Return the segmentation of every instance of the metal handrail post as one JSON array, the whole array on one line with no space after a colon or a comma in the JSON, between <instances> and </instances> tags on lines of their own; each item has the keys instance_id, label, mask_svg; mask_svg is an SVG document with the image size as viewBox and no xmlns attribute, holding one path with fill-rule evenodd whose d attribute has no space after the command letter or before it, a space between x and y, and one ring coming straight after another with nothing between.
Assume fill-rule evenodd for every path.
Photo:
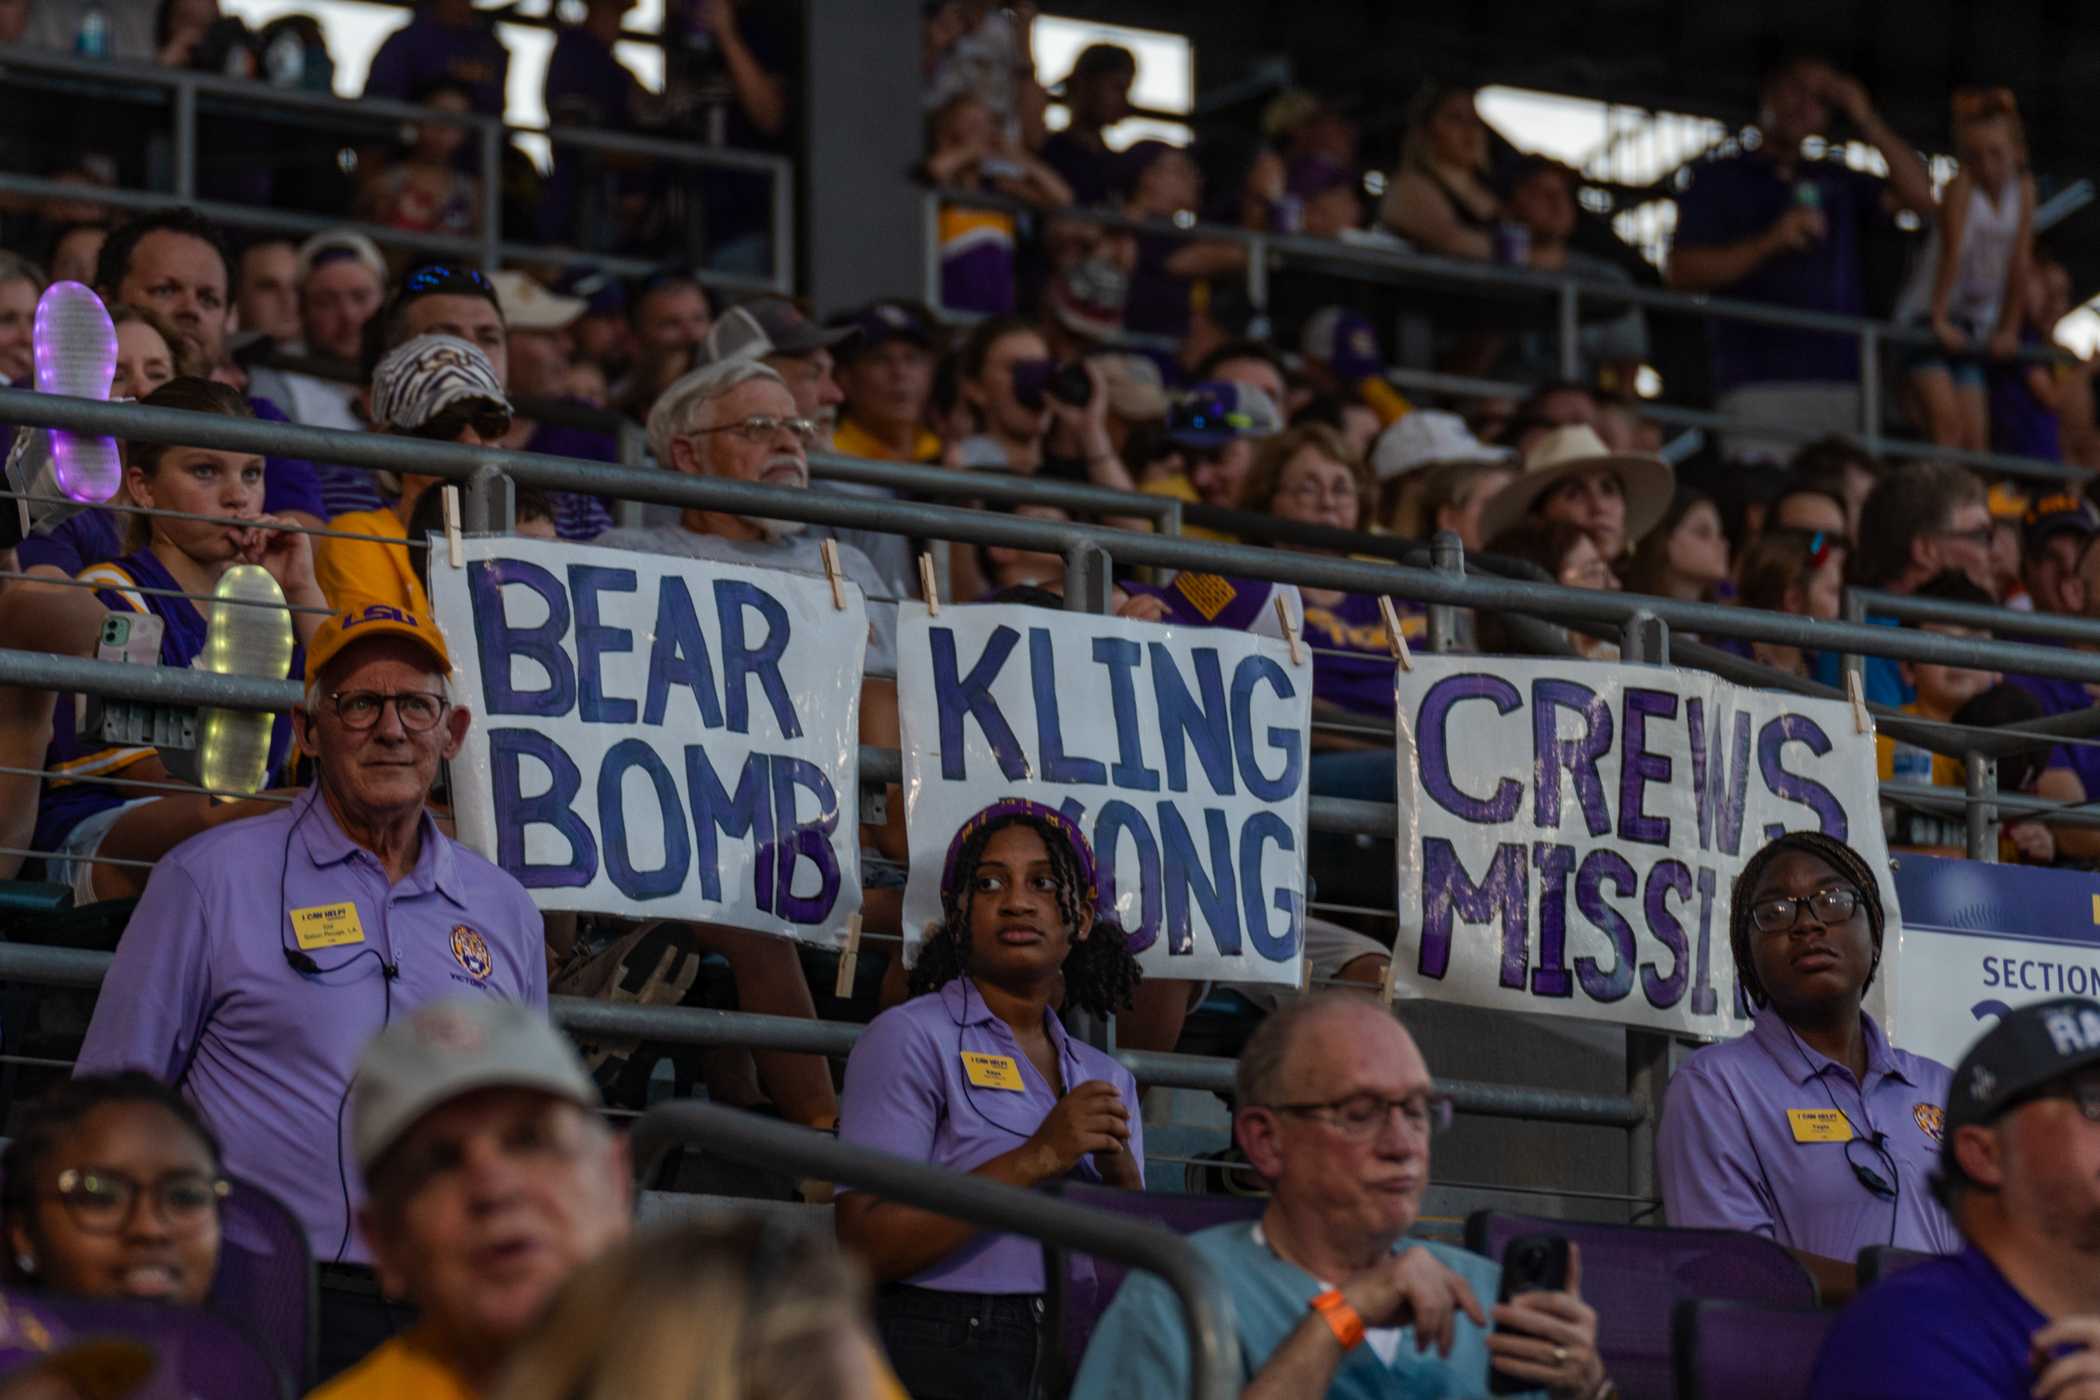
<instances>
[{"instance_id":1,"label":"metal handrail post","mask_svg":"<svg viewBox=\"0 0 2100 1400\"><path fill-rule=\"evenodd\" d=\"M500 464L489 463L477 466L465 484L462 494L462 531L474 535L507 535L513 531L515 524L515 497L514 484Z\"/></svg>"},{"instance_id":2,"label":"metal handrail post","mask_svg":"<svg viewBox=\"0 0 2100 1400\"><path fill-rule=\"evenodd\" d=\"M1099 543L1082 540L1071 543L1064 552L1066 567L1064 606L1067 611L1107 615L1113 609L1113 560L1108 550ZM1081 1039L1101 1050L1112 1052L1115 1045L1114 1013L1099 1017L1075 1010L1067 1013L1068 1028Z\"/></svg>"},{"instance_id":3,"label":"metal handrail post","mask_svg":"<svg viewBox=\"0 0 2100 1400\"><path fill-rule=\"evenodd\" d=\"M1867 614L1865 601L1854 588L1846 587L1842 599L1842 619L1849 624L1865 625ZM1865 657L1860 651L1848 650L1841 655L1841 670L1844 675L1857 677L1864 691L1865 671Z\"/></svg>"},{"instance_id":4,"label":"metal handrail post","mask_svg":"<svg viewBox=\"0 0 2100 1400\"><path fill-rule=\"evenodd\" d=\"M776 168L768 175L771 207L770 248L771 256L771 282L774 291L783 296L793 296L795 274L793 244L794 214L794 188L788 170Z\"/></svg>"},{"instance_id":5,"label":"metal handrail post","mask_svg":"<svg viewBox=\"0 0 2100 1400\"><path fill-rule=\"evenodd\" d=\"M197 139L197 88L186 73L175 78L173 85L173 119L175 144L174 193L181 198L194 198L196 191Z\"/></svg>"},{"instance_id":6,"label":"metal handrail post","mask_svg":"<svg viewBox=\"0 0 2100 1400\"><path fill-rule=\"evenodd\" d=\"M492 274L500 268L503 243L501 226L503 177L501 166L504 132L500 124L488 123L478 128L482 175L480 223L480 258L484 271Z\"/></svg>"},{"instance_id":7,"label":"metal handrail post","mask_svg":"<svg viewBox=\"0 0 2100 1400\"><path fill-rule=\"evenodd\" d=\"M1240 1392L1239 1344L1232 1301L1209 1262L1183 1238L1164 1228L997 1183L983 1177L940 1170L918 1161L842 1142L830 1135L714 1104L688 1101L660 1104L636 1122L631 1141L639 1176L646 1181L672 1148L692 1144L746 1164L801 1177L831 1181L874 1192L881 1197L988 1228L1055 1241L1065 1249L1103 1256L1160 1276L1175 1293L1181 1305L1191 1361L1189 1394L1196 1400L1233 1400Z\"/></svg>"},{"instance_id":8,"label":"metal handrail post","mask_svg":"<svg viewBox=\"0 0 2100 1400\"><path fill-rule=\"evenodd\" d=\"M1573 278L1561 282L1556 293L1557 317L1557 356L1561 378L1571 382L1579 381L1581 377L1579 334L1579 285Z\"/></svg>"},{"instance_id":9,"label":"metal handrail post","mask_svg":"<svg viewBox=\"0 0 2100 1400\"><path fill-rule=\"evenodd\" d=\"M1655 1131L1660 1119L1667 1082L1670 1039L1668 1033L1629 1027L1625 1039L1625 1080L1628 1098L1648 1108L1642 1120L1628 1128L1626 1194L1644 1199L1656 1196ZM1670 665L1670 632L1667 622L1644 609L1628 617L1622 625L1620 643L1622 662L1662 666Z\"/></svg>"},{"instance_id":10,"label":"metal handrail post","mask_svg":"<svg viewBox=\"0 0 2100 1400\"><path fill-rule=\"evenodd\" d=\"M940 193L929 189L922 197L922 246L924 250L924 280L922 299L928 307L942 307L944 299L942 293L942 261L940 231L942 203Z\"/></svg>"},{"instance_id":11,"label":"metal handrail post","mask_svg":"<svg viewBox=\"0 0 2100 1400\"><path fill-rule=\"evenodd\" d=\"M1269 276L1268 258L1269 244L1265 237L1256 234L1246 242L1245 285L1250 307L1258 313L1266 314L1268 310Z\"/></svg>"},{"instance_id":12,"label":"metal handrail post","mask_svg":"<svg viewBox=\"0 0 2100 1400\"><path fill-rule=\"evenodd\" d=\"M1881 378L1879 356L1879 329L1873 322L1863 323L1859 331L1860 355L1861 432L1865 448L1869 453L1878 454L1881 448L1882 405L1881 400Z\"/></svg>"},{"instance_id":13,"label":"metal handrail post","mask_svg":"<svg viewBox=\"0 0 2100 1400\"><path fill-rule=\"evenodd\" d=\"M1429 650L1438 653L1454 651L1458 645L1459 609L1449 604L1433 603L1428 607L1427 636ZM1465 558L1463 542L1455 532L1444 530L1436 533L1432 542L1432 567L1436 572L1448 574L1461 579L1465 576Z\"/></svg>"},{"instance_id":14,"label":"metal handrail post","mask_svg":"<svg viewBox=\"0 0 2100 1400\"><path fill-rule=\"evenodd\" d=\"M1964 808L1966 831L1966 852L1969 859L1996 863L1998 857L1998 810L1993 801L1997 794L1997 765L1995 760L1973 749L1965 757L1965 791Z\"/></svg>"}]
</instances>

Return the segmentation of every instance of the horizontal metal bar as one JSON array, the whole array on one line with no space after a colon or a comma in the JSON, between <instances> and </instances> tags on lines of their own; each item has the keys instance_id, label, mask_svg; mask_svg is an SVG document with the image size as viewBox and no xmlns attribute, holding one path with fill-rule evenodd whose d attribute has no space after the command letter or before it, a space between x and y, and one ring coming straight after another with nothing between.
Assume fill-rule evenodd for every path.
<instances>
[{"instance_id":1,"label":"horizontal metal bar","mask_svg":"<svg viewBox=\"0 0 2100 1400\"><path fill-rule=\"evenodd\" d=\"M1806 310L1760 302L1654 288L1389 247L1371 247L1310 235L1283 235L1211 223L1180 225L1166 220L1134 218L1103 209L1058 210L1059 218L1187 241L1221 241L1278 254L1292 262L1368 274L1375 280L1431 280L1441 284L1469 284L1543 296L1557 296L1570 285L1585 299L1613 306L1628 305L1706 318L1734 320L1855 337L1868 328L1887 342L1928 345L1938 343L1928 330L1844 314ZM1034 206L996 193L940 187L929 193L935 200L956 205L1028 211ZM2046 347L2024 347L2011 358L2050 364L2069 358L2065 352Z\"/></svg>"},{"instance_id":2,"label":"horizontal metal bar","mask_svg":"<svg viewBox=\"0 0 2100 1400\"><path fill-rule=\"evenodd\" d=\"M658 1105L634 1124L631 1141L635 1159L645 1179L671 1149L688 1144L762 1168L854 1186L893 1200L987 1227L1054 1241L1059 1247L1107 1257L1161 1276L1179 1297L1192 1364L1189 1393L1198 1400L1231 1400L1239 1394L1240 1354L1232 1302L1207 1260L1181 1237L1164 1228L996 1183L978 1176L938 1170L924 1163L844 1143L832 1136L717 1105L689 1101Z\"/></svg>"},{"instance_id":3,"label":"horizontal metal bar","mask_svg":"<svg viewBox=\"0 0 2100 1400\"><path fill-rule=\"evenodd\" d=\"M1870 616L1876 614L1911 623L1941 623L2069 642L2100 643L2100 621L2049 613L2024 611L2001 606L1925 598L1866 588L1852 588L1847 591L1857 598Z\"/></svg>"},{"instance_id":4,"label":"horizontal metal bar","mask_svg":"<svg viewBox=\"0 0 2100 1400\"><path fill-rule=\"evenodd\" d=\"M55 73L101 85L173 91L184 88L230 99L245 114L266 117L272 110L324 114L356 125L431 123L478 131L493 127L507 134L537 136L556 144L644 155L682 165L762 172L776 179L792 178L793 162L784 156L608 130L508 124L499 118L472 112L457 112L379 97L348 98L279 87L271 84L125 60L86 60L22 44L0 44L0 61L14 81L38 72ZM77 197L102 194L73 186Z\"/></svg>"},{"instance_id":5,"label":"horizontal metal bar","mask_svg":"<svg viewBox=\"0 0 2100 1400\"><path fill-rule=\"evenodd\" d=\"M490 466L527 485L755 516L1065 553L1073 544L1098 544L1119 564L1202 570L1570 621L1618 624L1639 611L1653 612L1676 632L1739 637L1817 649L2100 681L2100 654L1969 639L1708 604L1372 562L952 508L919 502L882 500L371 433L357 433L6 389L0 391L0 422L70 429L121 438L251 452L288 454L463 480Z\"/></svg>"},{"instance_id":6,"label":"horizontal metal bar","mask_svg":"<svg viewBox=\"0 0 2100 1400\"><path fill-rule=\"evenodd\" d=\"M1086 513L1144 517L1155 522L1164 521L1180 503L1168 497L1089 484L1003 473L962 471L943 466L852 457L832 452L814 452L807 454L813 478L887 487L906 493L939 498L979 499L1002 504L1038 503Z\"/></svg>"},{"instance_id":7,"label":"horizontal metal bar","mask_svg":"<svg viewBox=\"0 0 2100 1400\"><path fill-rule=\"evenodd\" d=\"M864 1029L861 1025L688 1007L639 1005L556 995L548 1000L553 1021L576 1036L652 1040L700 1046L731 1046L842 1058L848 1055ZM1644 1110L1629 1097L1439 1079L1439 1090L1452 1094L1459 1109L1470 1114L1625 1127L1641 1120ZM71 987L98 987L111 962L111 953L0 941L0 978ZM1231 1093L1235 1060L1173 1053L1121 1050L1116 1056L1141 1084Z\"/></svg>"},{"instance_id":8,"label":"horizontal metal bar","mask_svg":"<svg viewBox=\"0 0 2100 1400\"><path fill-rule=\"evenodd\" d=\"M50 653L0 648L0 686L89 694L149 704L258 710L285 710L303 702L303 688L295 681L220 674L186 668L87 659Z\"/></svg>"},{"instance_id":9,"label":"horizontal metal bar","mask_svg":"<svg viewBox=\"0 0 2100 1400\"><path fill-rule=\"evenodd\" d=\"M2045 820L2049 823L2082 826L2100 826L2100 804L2069 804L2020 793L1993 792L1985 804L2006 812L2019 813ZM1891 781L1880 784L1880 792L1886 798L1906 805L1964 812L1970 804L1965 791L1933 785Z\"/></svg>"}]
</instances>

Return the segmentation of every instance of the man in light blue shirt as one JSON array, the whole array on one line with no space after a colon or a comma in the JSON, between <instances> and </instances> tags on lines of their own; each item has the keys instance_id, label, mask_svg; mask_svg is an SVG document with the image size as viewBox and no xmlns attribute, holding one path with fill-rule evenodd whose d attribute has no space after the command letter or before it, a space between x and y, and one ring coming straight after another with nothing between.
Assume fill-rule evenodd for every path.
<instances>
[{"instance_id":1,"label":"man in light blue shirt","mask_svg":"<svg viewBox=\"0 0 2100 1400\"><path fill-rule=\"evenodd\" d=\"M1259 1223L1225 1225L1189 1237L1229 1289L1236 1318L1245 1398L1326 1396L1333 1400L1413 1400L1486 1394L1491 1367L1563 1400L1607 1396L1611 1389L1596 1349L1596 1313L1579 1296L1579 1261L1572 1257L1566 1291L1525 1293L1512 1303L1489 1307L1499 1287L1499 1265L1456 1247L1408 1238L1429 1176L1429 1133L1450 1121L1450 1101L1437 1095L1418 1047L1388 1009L1361 995L1333 993L1301 999L1272 1014L1243 1051L1238 1070L1236 1137L1272 1195ZM1188 1333L1171 1291L1151 1275L1132 1274L1092 1337L1073 1392L1074 1400L1187 1393L1190 1364Z\"/></svg>"}]
</instances>

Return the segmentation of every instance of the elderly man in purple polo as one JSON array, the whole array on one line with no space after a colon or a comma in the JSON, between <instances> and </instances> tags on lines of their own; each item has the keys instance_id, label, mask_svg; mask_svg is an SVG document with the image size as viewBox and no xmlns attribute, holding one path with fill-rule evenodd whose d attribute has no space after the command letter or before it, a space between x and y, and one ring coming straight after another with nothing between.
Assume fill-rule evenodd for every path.
<instances>
[{"instance_id":1,"label":"elderly man in purple polo","mask_svg":"<svg viewBox=\"0 0 2100 1400\"><path fill-rule=\"evenodd\" d=\"M443 637L428 619L388 605L358 605L323 622L308 653L306 702L294 711L296 738L317 769L314 786L276 813L225 824L175 847L156 867L116 952L76 1067L80 1074L139 1068L177 1084L226 1146L227 1172L269 1190L297 1213L320 1262L363 1261L345 1130L345 1103L359 1054L375 1032L416 1005L444 998L486 996L545 1007L547 987L542 918L517 880L443 834L425 806L439 761L458 753L472 716L444 694L451 663Z\"/></svg>"},{"instance_id":2,"label":"elderly man in purple polo","mask_svg":"<svg viewBox=\"0 0 2100 1400\"><path fill-rule=\"evenodd\" d=\"M1949 1080L1947 1066L1894 1048L1860 1004L1881 959L1885 918L1873 869L1843 842L1817 832L1792 832L1775 838L1747 862L1734 887L1730 935L1739 980L1758 1012L1750 1033L1694 1054L1672 1079L1658 1135L1658 1174L1669 1225L1749 1230L1786 1246L1817 1279L1825 1302L1841 1301L1856 1291L1856 1255L1869 1244L1948 1254L1961 1248L1957 1231L1930 1185L1941 1158Z\"/></svg>"}]
</instances>

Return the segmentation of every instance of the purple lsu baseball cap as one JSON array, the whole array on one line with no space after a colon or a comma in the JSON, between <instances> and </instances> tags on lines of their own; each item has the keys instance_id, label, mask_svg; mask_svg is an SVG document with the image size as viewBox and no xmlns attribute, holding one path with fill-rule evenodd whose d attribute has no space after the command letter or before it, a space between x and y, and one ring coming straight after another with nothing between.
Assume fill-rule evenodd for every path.
<instances>
[{"instance_id":1,"label":"purple lsu baseball cap","mask_svg":"<svg viewBox=\"0 0 2100 1400\"><path fill-rule=\"evenodd\" d=\"M940 888L944 904L955 895L962 851L976 832L1020 818L1035 820L1064 840L1072 851L1085 886L1085 906L1090 909L1099 908L1099 885L1093 853L1086 837L1077 825L1058 810L1033 800L1008 796L990 804L964 822L952 840L945 858Z\"/></svg>"}]
</instances>

